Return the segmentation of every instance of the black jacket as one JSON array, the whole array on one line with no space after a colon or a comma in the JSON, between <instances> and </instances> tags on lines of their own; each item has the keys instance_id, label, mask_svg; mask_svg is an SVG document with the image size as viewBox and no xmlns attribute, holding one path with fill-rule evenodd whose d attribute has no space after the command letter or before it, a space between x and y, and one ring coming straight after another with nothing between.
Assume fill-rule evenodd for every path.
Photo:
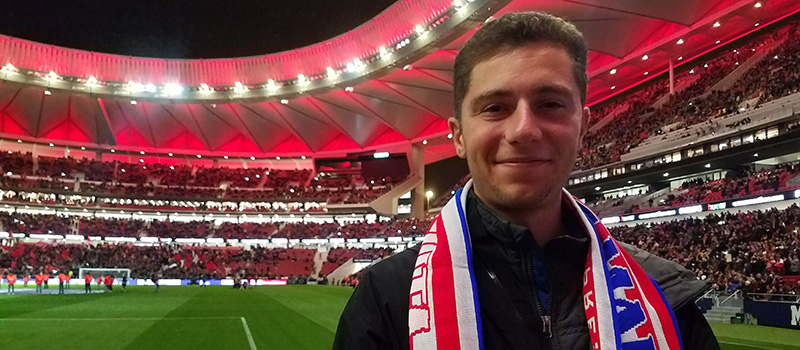
<instances>
[{"instance_id":1,"label":"black jacket","mask_svg":"<svg viewBox=\"0 0 800 350\"><path fill-rule=\"evenodd\" d=\"M495 215L470 192L467 203L466 214L473 248L474 266L482 319L484 343L486 349L589 349L590 338L582 303L582 273L589 243L570 210L565 210L565 225L569 234L553 239L540 249L530 232ZM408 330L408 302L412 273L420 246L415 246L373 266L366 271L340 318L333 349L409 349ZM659 284L676 315L685 349L720 349L710 327L693 301L709 288L706 283L697 280L691 272L678 264L655 256L629 245L622 245L651 277ZM547 320L542 315L551 317L549 330L545 324Z\"/></svg>"}]
</instances>

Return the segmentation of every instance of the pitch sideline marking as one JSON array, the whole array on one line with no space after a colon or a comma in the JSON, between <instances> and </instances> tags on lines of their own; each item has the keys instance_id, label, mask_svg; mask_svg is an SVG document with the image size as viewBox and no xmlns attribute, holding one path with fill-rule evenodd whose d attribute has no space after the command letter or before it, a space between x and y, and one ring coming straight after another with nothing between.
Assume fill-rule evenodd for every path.
<instances>
[{"instance_id":1,"label":"pitch sideline marking","mask_svg":"<svg viewBox=\"0 0 800 350\"><path fill-rule=\"evenodd\" d=\"M5 321L118 321L149 321L172 320L197 320L220 319L235 319L238 317L181 317L159 318L154 318L149 318L0 318L0 322Z\"/></svg>"},{"instance_id":2,"label":"pitch sideline marking","mask_svg":"<svg viewBox=\"0 0 800 350\"><path fill-rule=\"evenodd\" d=\"M245 317L240 317L241 321L247 337L249 344L251 350L257 350L254 340L246 320Z\"/></svg>"},{"instance_id":3,"label":"pitch sideline marking","mask_svg":"<svg viewBox=\"0 0 800 350\"><path fill-rule=\"evenodd\" d=\"M718 340L719 343L723 343L726 344L744 346L754 348L770 350L784 350L780 348L765 347L757 345L742 343Z\"/></svg>"}]
</instances>

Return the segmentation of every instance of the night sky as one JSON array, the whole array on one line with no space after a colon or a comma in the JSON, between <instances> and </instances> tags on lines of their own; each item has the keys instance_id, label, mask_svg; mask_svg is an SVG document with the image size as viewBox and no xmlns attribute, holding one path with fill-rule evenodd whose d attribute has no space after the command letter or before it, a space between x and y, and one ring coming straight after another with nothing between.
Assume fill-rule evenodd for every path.
<instances>
[{"instance_id":1,"label":"night sky","mask_svg":"<svg viewBox=\"0 0 800 350\"><path fill-rule=\"evenodd\" d=\"M216 58L261 55L307 46L346 32L366 22L391 5L395 0L325 0L197 1L179 0L145 1L106 0L98 1L75 0L65 1L4 1L0 7L0 34L66 47L110 53L138 56L172 58Z\"/></svg>"}]
</instances>

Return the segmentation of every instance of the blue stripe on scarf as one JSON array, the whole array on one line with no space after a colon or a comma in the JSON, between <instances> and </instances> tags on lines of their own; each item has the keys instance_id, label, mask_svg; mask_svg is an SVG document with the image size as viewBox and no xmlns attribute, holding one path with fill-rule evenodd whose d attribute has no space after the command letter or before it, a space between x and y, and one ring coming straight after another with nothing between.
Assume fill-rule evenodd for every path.
<instances>
[{"instance_id":1,"label":"blue stripe on scarf","mask_svg":"<svg viewBox=\"0 0 800 350\"><path fill-rule=\"evenodd\" d=\"M651 278L649 278L657 291L668 311L673 323L673 327L675 330L681 350L685 348L682 342L682 338L676 317L673 311L671 306L668 301L664 295L662 290L657 282ZM663 324L662 327L663 329Z\"/></svg>"},{"instance_id":2,"label":"blue stripe on scarf","mask_svg":"<svg viewBox=\"0 0 800 350\"><path fill-rule=\"evenodd\" d=\"M473 297L478 337L479 345L479 349L483 350L484 346L482 330L482 321L476 282L473 265L472 250L465 213L461 201L463 188L460 188L455 195L457 209L464 237L467 259L468 268L471 282Z\"/></svg>"}]
</instances>

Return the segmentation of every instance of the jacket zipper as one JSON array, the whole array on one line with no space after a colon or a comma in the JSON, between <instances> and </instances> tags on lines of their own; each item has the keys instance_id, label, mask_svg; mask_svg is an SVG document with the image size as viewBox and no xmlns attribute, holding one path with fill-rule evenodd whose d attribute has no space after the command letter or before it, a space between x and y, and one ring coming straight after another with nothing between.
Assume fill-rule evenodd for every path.
<instances>
[{"instance_id":1,"label":"jacket zipper","mask_svg":"<svg viewBox=\"0 0 800 350\"><path fill-rule=\"evenodd\" d=\"M533 263L532 258L525 250L522 257L528 262L522 266L528 267L525 272L529 293L529 298L533 299L542 322L543 326L542 332L545 336L545 338L552 349L552 342L549 340L553 337L552 331L551 316L545 313L541 305L541 303L538 297L538 288L536 287L535 278L533 275ZM551 306L551 302L549 300L547 305Z\"/></svg>"}]
</instances>

